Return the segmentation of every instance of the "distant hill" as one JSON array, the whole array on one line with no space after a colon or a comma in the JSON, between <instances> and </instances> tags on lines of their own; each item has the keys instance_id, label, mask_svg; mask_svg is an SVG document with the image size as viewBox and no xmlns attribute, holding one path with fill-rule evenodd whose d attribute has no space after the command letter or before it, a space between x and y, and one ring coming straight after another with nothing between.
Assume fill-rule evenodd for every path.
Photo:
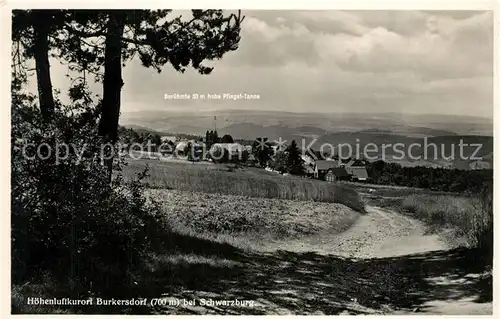
<instances>
[{"instance_id":1,"label":"distant hill","mask_svg":"<svg viewBox=\"0 0 500 319\"><path fill-rule=\"evenodd\" d=\"M123 112L120 121L120 125L139 125L159 131L203 134L208 130L213 129L216 125L218 129L228 128L236 133L246 135L252 134L243 126L250 124L254 124L261 127L276 128L278 132L270 132L270 134L281 134L282 127L294 128L298 132L292 132L292 135L320 135L324 132L353 132L367 130L378 130L389 131L395 134L407 136L432 136L465 135L493 135L493 123L491 119L467 116L429 115L419 115L399 113L364 114L356 113L298 113L274 111L246 110L228 110L208 111L204 110L168 111L159 111ZM240 124L243 128L237 128Z\"/></svg>"},{"instance_id":2,"label":"distant hill","mask_svg":"<svg viewBox=\"0 0 500 319\"><path fill-rule=\"evenodd\" d=\"M403 143L407 149L413 143L424 144L424 138L427 138L427 144L434 143L438 145L437 155L434 151L432 146L425 152L422 148L414 147L411 152L415 157L427 155L426 159L398 158L402 155L389 146L385 151L385 158L390 162L392 158L406 166L424 165L429 166L452 167L453 163L442 159L441 149L446 157L450 155L452 145L456 157L460 156L460 140L467 144L483 144L478 156L483 156L493 151L493 125L490 119L467 116L423 115L390 113L378 114L332 113L299 113L268 111L238 110L220 110L218 111L177 112L167 111L152 111L124 113L119 124L165 135L176 133L194 134L204 136L207 130L212 130L216 125L219 136L229 134L235 139L253 140L258 137L266 137L272 140L282 139L287 141L296 140L299 147L309 145L312 141L316 141L312 148L318 150L321 144L329 143L334 146L346 143L363 149L367 144L372 143L379 146L379 152L373 155L383 157L381 146ZM464 151L464 157L470 157L476 148L468 146Z\"/></svg>"},{"instance_id":3,"label":"distant hill","mask_svg":"<svg viewBox=\"0 0 500 319\"><path fill-rule=\"evenodd\" d=\"M164 132L156 131L147 127L131 124L133 125L129 125L123 126L123 127L132 129L138 133L143 134L148 134L155 135L157 134L161 136L167 134Z\"/></svg>"}]
</instances>

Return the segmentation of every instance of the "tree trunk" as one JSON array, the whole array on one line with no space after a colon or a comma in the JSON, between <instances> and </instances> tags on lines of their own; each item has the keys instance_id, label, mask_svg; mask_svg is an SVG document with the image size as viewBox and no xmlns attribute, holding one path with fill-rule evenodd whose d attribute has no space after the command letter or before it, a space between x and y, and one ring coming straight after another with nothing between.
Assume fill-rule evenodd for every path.
<instances>
[{"instance_id":1,"label":"tree trunk","mask_svg":"<svg viewBox=\"0 0 500 319\"><path fill-rule=\"evenodd\" d=\"M45 119L50 119L50 118L54 112L55 107L50 74L49 55L48 57L49 45L48 39L50 20L50 11L44 10L34 10L33 15L33 24L35 36L34 43L34 55L36 70L40 109L42 114Z\"/></svg>"},{"instance_id":2,"label":"tree trunk","mask_svg":"<svg viewBox=\"0 0 500 319\"><path fill-rule=\"evenodd\" d=\"M122 77L122 61L121 56L122 46L122 42L121 38L124 32L125 18L124 13L119 11L112 11L109 15L105 45L104 77L103 82L103 106L102 113L99 125L99 135L104 138L105 143L115 144L117 140L117 133L121 102L120 97L123 84ZM106 160L110 181L111 179L113 158L113 154L108 154Z\"/></svg>"}]
</instances>

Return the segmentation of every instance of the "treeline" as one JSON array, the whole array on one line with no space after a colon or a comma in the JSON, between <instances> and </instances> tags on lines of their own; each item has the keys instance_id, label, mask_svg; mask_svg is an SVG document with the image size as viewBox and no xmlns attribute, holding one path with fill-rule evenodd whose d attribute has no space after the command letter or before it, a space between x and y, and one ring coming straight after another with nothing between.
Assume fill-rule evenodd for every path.
<instances>
[{"instance_id":1,"label":"treeline","mask_svg":"<svg viewBox=\"0 0 500 319\"><path fill-rule=\"evenodd\" d=\"M468 171L464 170L439 168L419 167L403 167L396 163L389 163L382 161L371 162L366 166L368 175L373 183L387 185L425 188L437 191L475 193L480 192L486 182L492 181L493 177L493 170L472 170Z\"/></svg>"}]
</instances>

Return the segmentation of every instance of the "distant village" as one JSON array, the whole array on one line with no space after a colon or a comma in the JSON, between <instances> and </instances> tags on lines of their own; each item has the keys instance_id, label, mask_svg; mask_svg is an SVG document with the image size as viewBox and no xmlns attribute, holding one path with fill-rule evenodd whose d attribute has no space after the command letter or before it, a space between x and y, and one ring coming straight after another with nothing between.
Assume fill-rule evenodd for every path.
<instances>
[{"instance_id":1,"label":"distant village","mask_svg":"<svg viewBox=\"0 0 500 319\"><path fill-rule=\"evenodd\" d=\"M124 143L129 145L133 143L145 144L149 142L153 145L162 147L152 149L148 154L140 154L139 158L145 158L184 163L230 163L237 167L254 167L278 174L285 175L294 175L303 178L316 179L333 183L341 181L361 182L377 184L426 188L445 191L462 191L479 187L477 182L490 175L493 167L493 155L489 155L480 160L457 162L460 166L438 167L414 166L403 166L399 163L382 160L369 161L365 159L340 158L333 156L329 160L329 154L322 154L314 150L303 151L292 141L281 144L277 141L270 141L264 137L258 137L254 140L235 139L227 134L219 137L217 130L207 131L204 137L186 134L177 134L163 135L144 129L136 129L120 127L120 135ZM130 156L138 151L128 150Z\"/></svg>"},{"instance_id":2,"label":"distant village","mask_svg":"<svg viewBox=\"0 0 500 319\"><path fill-rule=\"evenodd\" d=\"M368 161L348 159L314 159L319 157L312 154L303 154L302 150L298 150L300 169L296 169L292 172L286 168L286 163L279 168L278 159L282 153L286 155L289 145L281 147L274 142L268 141L266 137L256 139L255 141L237 140L226 134L219 138L217 130L207 131L204 138L186 135L170 135L145 137L141 140L153 140L153 145L162 144L161 149L155 149L157 157L161 159L192 162L232 163L243 166L260 167L268 171L284 175L296 174L304 178L313 178L329 182L346 181L355 181L364 182L369 180L366 168Z\"/></svg>"}]
</instances>

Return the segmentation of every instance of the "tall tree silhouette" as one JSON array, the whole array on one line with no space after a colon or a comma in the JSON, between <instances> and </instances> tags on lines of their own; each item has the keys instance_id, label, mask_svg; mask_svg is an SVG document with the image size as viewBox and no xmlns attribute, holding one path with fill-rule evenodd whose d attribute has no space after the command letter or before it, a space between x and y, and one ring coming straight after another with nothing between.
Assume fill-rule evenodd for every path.
<instances>
[{"instance_id":1,"label":"tall tree silhouette","mask_svg":"<svg viewBox=\"0 0 500 319\"><path fill-rule=\"evenodd\" d=\"M303 164L304 162L301 156L301 153L299 149L295 140L292 140L291 144L287 147L285 151L287 154L287 167L288 171L290 174L301 175L304 173L304 169Z\"/></svg>"},{"instance_id":2,"label":"tall tree silhouette","mask_svg":"<svg viewBox=\"0 0 500 319\"><path fill-rule=\"evenodd\" d=\"M264 167L268 164L271 159L271 157L274 153L270 143L267 138L258 137L253 143L252 146L252 152L254 156L258 161L260 166Z\"/></svg>"},{"instance_id":3,"label":"tall tree silhouette","mask_svg":"<svg viewBox=\"0 0 500 319\"><path fill-rule=\"evenodd\" d=\"M103 97L99 127L99 133L106 142L116 143L123 82L121 69L126 62L138 55L144 67L152 67L159 73L167 62L177 71L182 73L190 66L203 75L210 74L214 67L204 66L203 61L222 58L225 53L236 50L240 39L241 24L244 18L239 10L236 14L224 15L223 10L192 10L192 18L188 20L181 17L170 18L171 10L15 10L13 13L12 38L18 49L14 54L19 57L36 59L37 81L41 111L49 118L54 109L49 60L50 55L67 63L71 70L83 73L75 85L86 86L86 74L94 74L96 80L103 81Z\"/></svg>"}]
</instances>

